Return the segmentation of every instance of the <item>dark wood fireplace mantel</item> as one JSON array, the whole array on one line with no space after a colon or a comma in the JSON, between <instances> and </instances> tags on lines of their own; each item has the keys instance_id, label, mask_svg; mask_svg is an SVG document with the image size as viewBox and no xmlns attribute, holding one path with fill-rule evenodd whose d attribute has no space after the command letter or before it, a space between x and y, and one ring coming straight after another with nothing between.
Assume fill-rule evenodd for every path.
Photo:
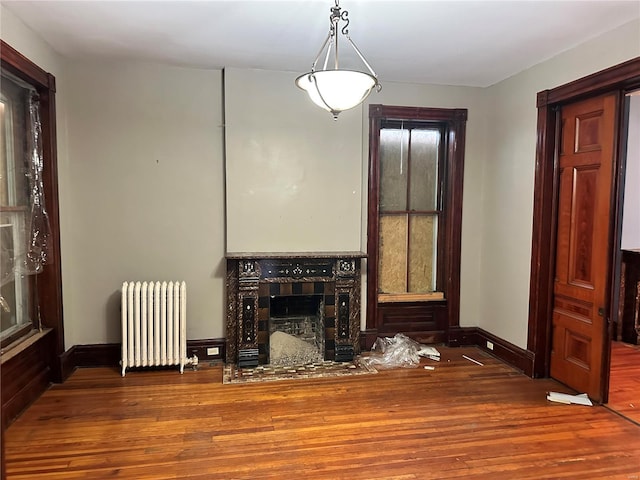
<instances>
[{"instance_id":1,"label":"dark wood fireplace mantel","mask_svg":"<svg viewBox=\"0 0 640 480\"><path fill-rule=\"evenodd\" d=\"M361 259L367 256L362 252L231 252L226 254L227 265L226 280L226 334L227 338L226 361L241 366L252 366L268 363L270 299L277 296L316 295L322 298L325 326L325 350L324 355L326 360L349 361L359 352L360 312Z\"/></svg>"}]
</instances>

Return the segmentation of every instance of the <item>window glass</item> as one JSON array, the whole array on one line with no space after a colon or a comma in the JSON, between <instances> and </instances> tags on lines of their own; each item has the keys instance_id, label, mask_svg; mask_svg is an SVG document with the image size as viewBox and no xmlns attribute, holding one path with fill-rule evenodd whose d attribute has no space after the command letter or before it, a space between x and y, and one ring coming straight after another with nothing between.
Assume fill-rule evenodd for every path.
<instances>
[{"instance_id":1,"label":"window glass","mask_svg":"<svg viewBox=\"0 0 640 480\"><path fill-rule=\"evenodd\" d=\"M379 147L380 165L380 211L404 211L407 207L408 149L409 133L407 129L385 128L380 131L380 143Z\"/></svg>"},{"instance_id":2,"label":"window glass","mask_svg":"<svg viewBox=\"0 0 640 480\"><path fill-rule=\"evenodd\" d=\"M29 307L29 278L20 266L19 258L24 258L29 241L27 235L27 220L31 207L28 183L28 136L29 128L28 101L31 91L3 73L1 85L0 110L0 296L0 323L1 329L0 338L4 339L31 322Z\"/></svg>"},{"instance_id":3,"label":"window glass","mask_svg":"<svg viewBox=\"0 0 640 480\"><path fill-rule=\"evenodd\" d=\"M380 160L379 193L379 276L378 291L383 294L430 293L436 291L438 247L438 223L440 214L439 205L441 130L428 124L396 122L390 122L380 130L379 156Z\"/></svg>"},{"instance_id":4,"label":"window glass","mask_svg":"<svg viewBox=\"0 0 640 480\"><path fill-rule=\"evenodd\" d=\"M440 142L440 131L436 129L411 129L410 166L410 211L433 211L438 210L438 169Z\"/></svg>"}]
</instances>

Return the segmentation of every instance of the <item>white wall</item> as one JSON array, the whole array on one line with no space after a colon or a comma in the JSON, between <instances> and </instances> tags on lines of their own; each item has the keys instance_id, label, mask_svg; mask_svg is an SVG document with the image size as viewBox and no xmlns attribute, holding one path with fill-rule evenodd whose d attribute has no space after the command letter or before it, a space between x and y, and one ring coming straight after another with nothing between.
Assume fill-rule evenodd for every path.
<instances>
[{"instance_id":1,"label":"white wall","mask_svg":"<svg viewBox=\"0 0 640 480\"><path fill-rule=\"evenodd\" d=\"M67 347L78 344L120 341L119 294L121 283L128 280L185 280L187 284L187 335L191 340L223 336L224 246L224 200L222 104L222 76L220 70L197 70L148 64L74 62L69 64L69 142L71 203L63 214L71 219L71 232L65 238L70 255L65 258L65 328Z\"/></svg>"},{"instance_id":2,"label":"white wall","mask_svg":"<svg viewBox=\"0 0 640 480\"><path fill-rule=\"evenodd\" d=\"M276 71L225 69L226 174L227 186L227 250L233 252L360 251L362 128L360 111L362 107L341 114L337 121L327 112L312 104L307 95L293 84L297 74Z\"/></svg>"},{"instance_id":3,"label":"white wall","mask_svg":"<svg viewBox=\"0 0 640 480\"><path fill-rule=\"evenodd\" d=\"M640 95L635 94L629 98L630 103L626 165L623 218L621 241L621 249L640 249L640 130Z\"/></svg>"},{"instance_id":4,"label":"white wall","mask_svg":"<svg viewBox=\"0 0 640 480\"><path fill-rule=\"evenodd\" d=\"M536 92L550 89L640 55L640 21L636 20L533 67L487 89L488 115L485 120L489 126L486 162L483 179L484 201L482 208L481 274L477 280L480 286L479 326L488 331L525 349L527 338L534 177L536 142Z\"/></svg>"}]
</instances>

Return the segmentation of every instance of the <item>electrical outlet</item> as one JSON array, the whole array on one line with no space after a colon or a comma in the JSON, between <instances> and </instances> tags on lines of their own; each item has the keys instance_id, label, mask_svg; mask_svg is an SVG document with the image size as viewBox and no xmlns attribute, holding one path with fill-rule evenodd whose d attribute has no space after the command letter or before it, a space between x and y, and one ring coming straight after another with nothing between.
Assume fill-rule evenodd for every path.
<instances>
[{"instance_id":1,"label":"electrical outlet","mask_svg":"<svg viewBox=\"0 0 640 480\"><path fill-rule=\"evenodd\" d=\"M488 341L487 340L486 345L487 349L492 350L494 349L494 344L492 342Z\"/></svg>"},{"instance_id":2,"label":"electrical outlet","mask_svg":"<svg viewBox=\"0 0 640 480\"><path fill-rule=\"evenodd\" d=\"M219 355L219 347L209 347L206 349L207 355L208 356L215 356Z\"/></svg>"}]
</instances>

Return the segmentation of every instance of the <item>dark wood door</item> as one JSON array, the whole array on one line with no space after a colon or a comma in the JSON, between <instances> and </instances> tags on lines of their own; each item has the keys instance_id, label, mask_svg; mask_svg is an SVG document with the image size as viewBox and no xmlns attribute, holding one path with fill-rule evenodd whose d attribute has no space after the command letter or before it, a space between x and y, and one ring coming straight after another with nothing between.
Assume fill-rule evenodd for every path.
<instances>
[{"instance_id":1,"label":"dark wood door","mask_svg":"<svg viewBox=\"0 0 640 480\"><path fill-rule=\"evenodd\" d=\"M557 242L552 328L551 376L580 392L584 392L597 402L602 400L602 376L603 354L606 339L607 293L609 285L611 209L612 179L616 117L616 95L608 95L585 100L562 107L562 125L559 152L559 190Z\"/></svg>"}]
</instances>

